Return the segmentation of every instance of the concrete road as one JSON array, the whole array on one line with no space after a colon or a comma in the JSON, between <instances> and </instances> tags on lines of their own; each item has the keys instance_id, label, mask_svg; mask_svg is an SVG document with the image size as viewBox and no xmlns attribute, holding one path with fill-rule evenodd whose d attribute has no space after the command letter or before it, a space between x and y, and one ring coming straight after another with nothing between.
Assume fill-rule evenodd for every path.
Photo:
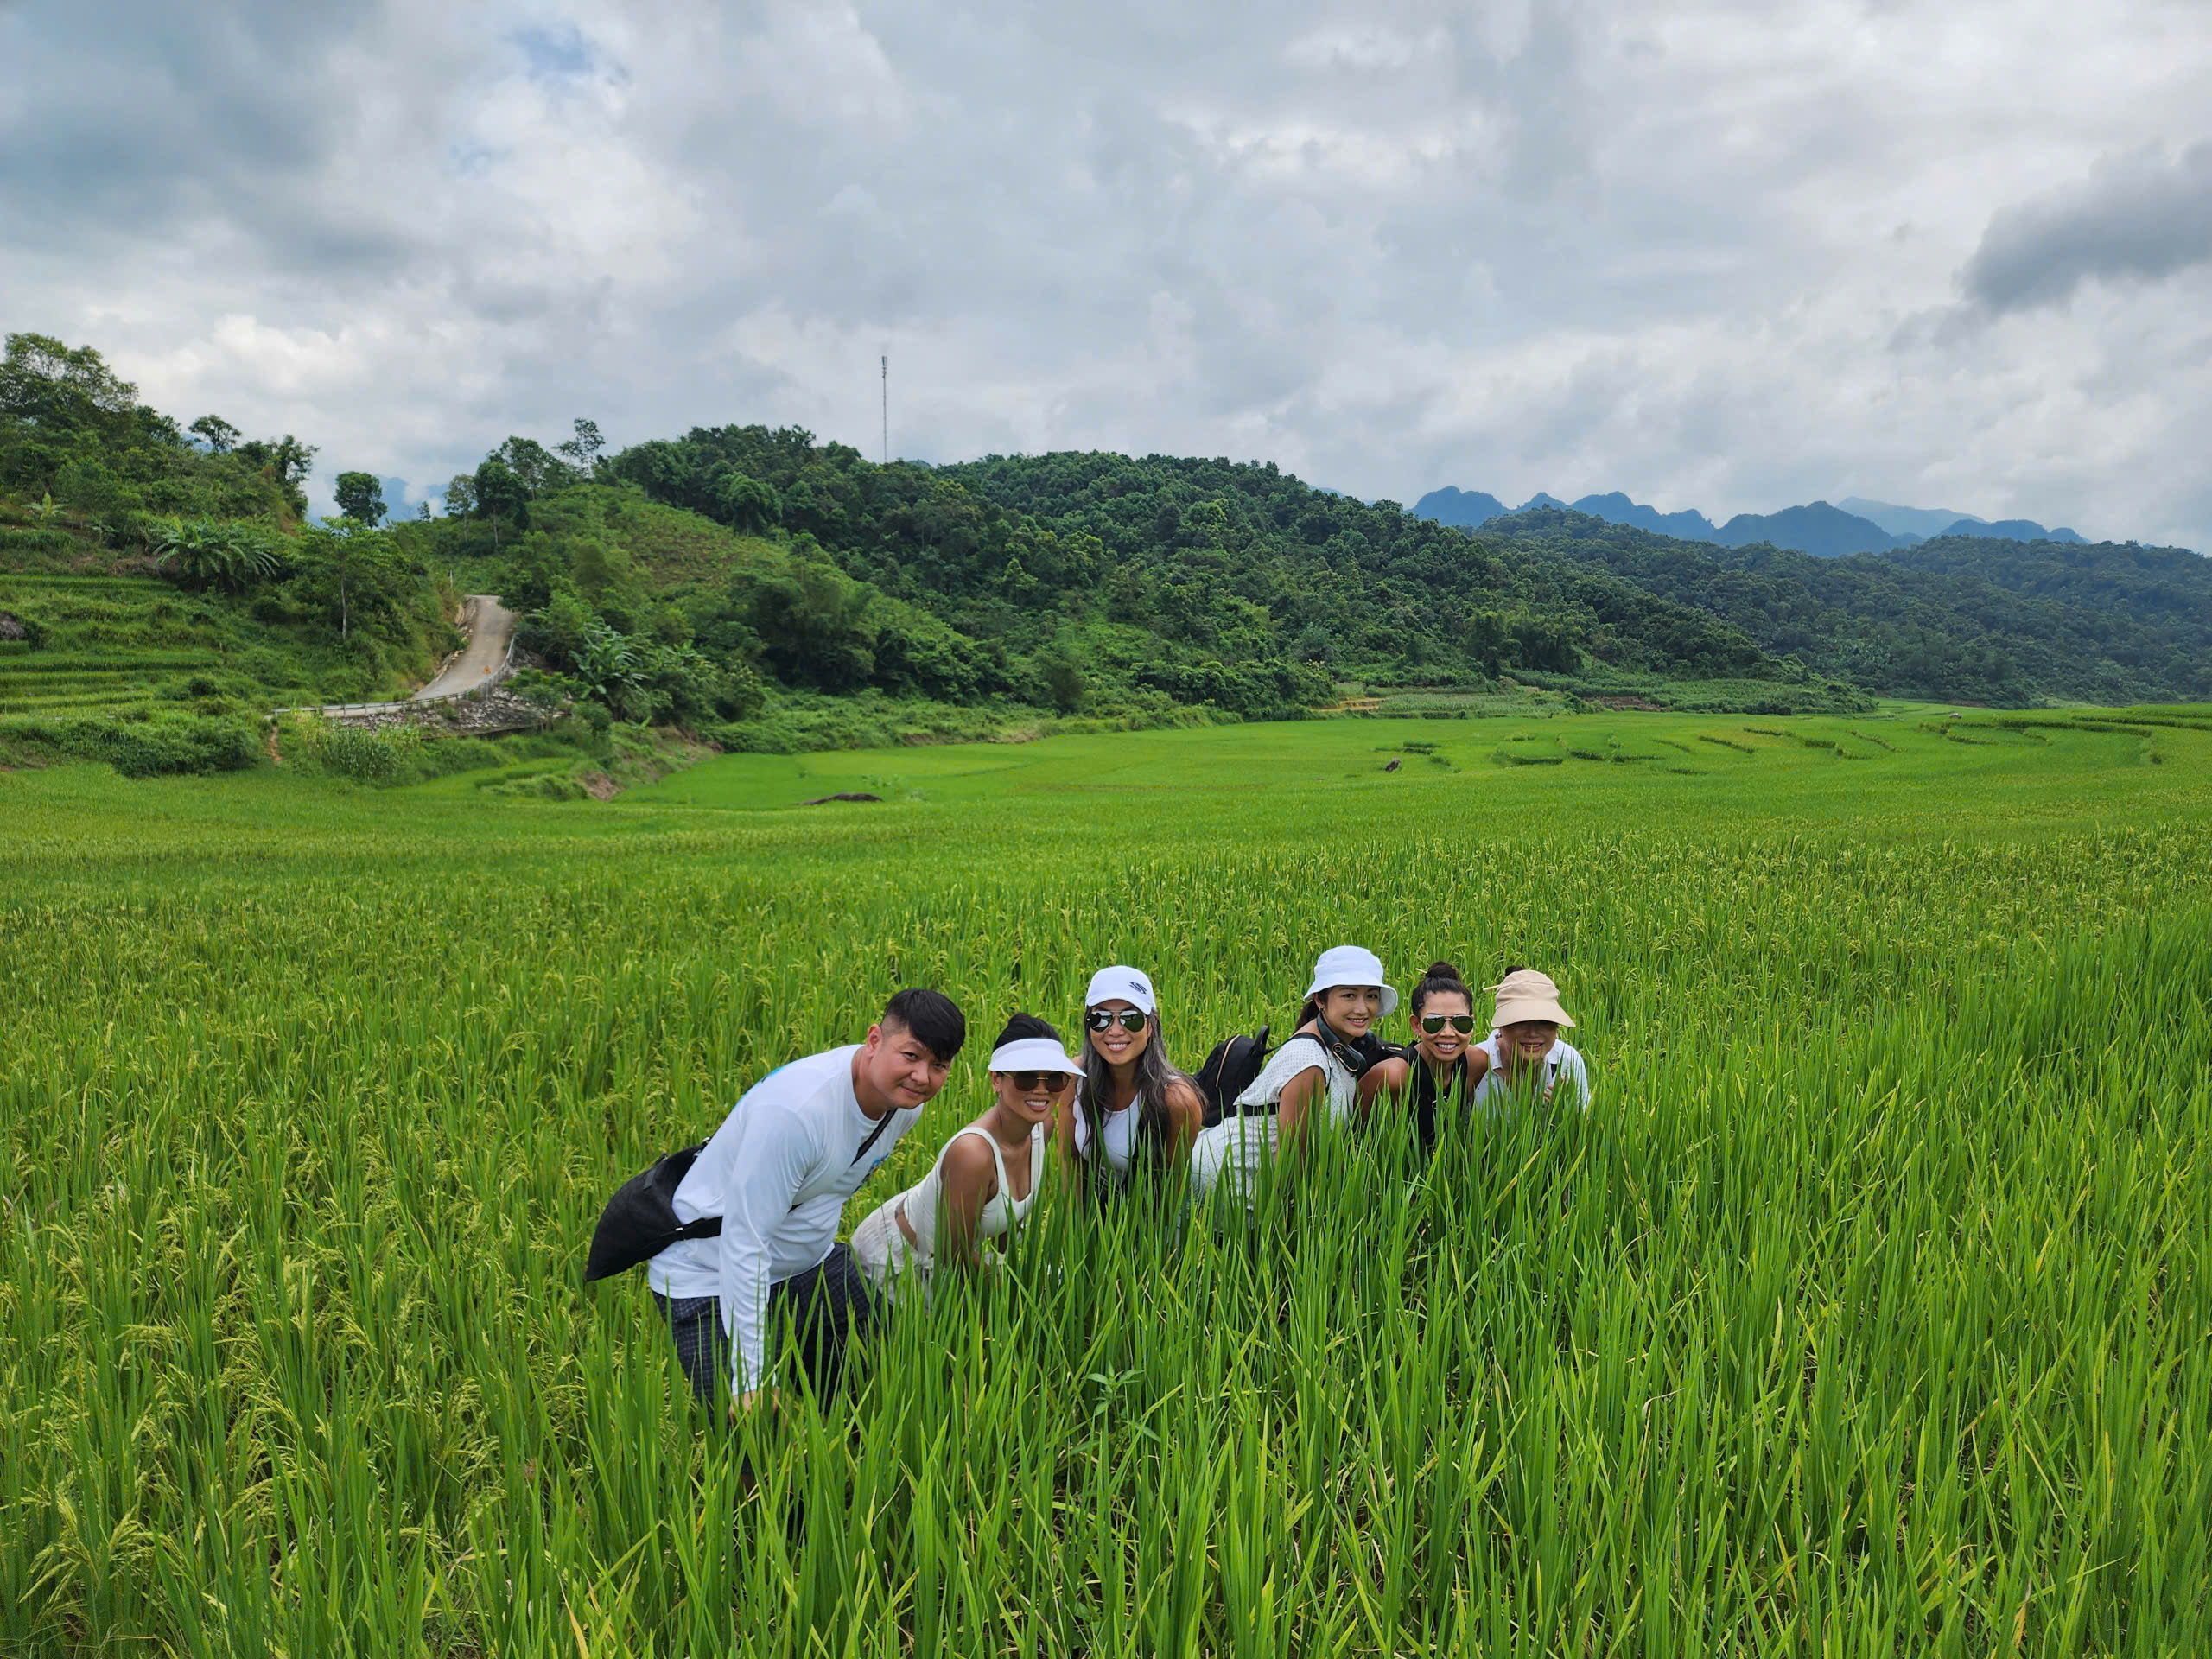
<instances>
[{"instance_id":1,"label":"concrete road","mask_svg":"<svg viewBox=\"0 0 2212 1659\"><path fill-rule=\"evenodd\" d=\"M468 640L461 654L435 679L414 694L416 699L448 699L491 683L491 679L505 660L517 621L515 614L502 606L495 594L468 595L463 608L462 625Z\"/></svg>"}]
</instances>

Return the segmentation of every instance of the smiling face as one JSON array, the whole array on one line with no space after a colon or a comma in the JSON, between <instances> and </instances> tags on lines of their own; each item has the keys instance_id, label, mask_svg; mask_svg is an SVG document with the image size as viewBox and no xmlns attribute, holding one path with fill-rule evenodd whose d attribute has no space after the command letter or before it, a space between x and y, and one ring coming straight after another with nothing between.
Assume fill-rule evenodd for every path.
<instances>
[{"instance_id":1,"label":"smiling face","mask_svg":"<svg viewBox=\"0 0 2212 1659\"><path fill-rule=\"evenodd\" d=\"M1068 1074L1058 1071L1012 1073L993 1071L988 1075L1000 1108L1024 1127L1051 1122L1055 1103L1072 1088L1075 1079ZM1030 1086L1022 1086L1025 1078Z\"/></svg>"},{"instance_id":2,"label":"smiling face","mask_svg":"<svg viewBox=\"0 0 2212 1659\"><path fill-rule=\"evenodd\" d=\"M940 1059L905 1026L887 1020L872 1027L862 1047L855 1072L855 1086L863 1108L876 1115L886 1109L915 1109L926 1103L944 1086L950 1063Z\"/></svg>"},{"instance_id":3,"label":"smiling face","mask_svg":"<svg viewBox=\"0 0 2212 1659\"><path fill-rule=\"evenodd\" d=\"M1440 1067L1453 1064L1466 1052L1472 1033L1463 1033L1447 1022L1451 1016L1472 1017L1471 997L1462 992L1440 990L1430 993L1413 1020L1418 1046L1424 1058ZM1431 1019L1443 1015L1447 1021L1440 1032L1429 1033L1421 1024L1424 1017Z\"/></svg>"},{"instance_id":4,"label":"smiling face","mask_svg":"<svg viewBox=\"0 0 2212 1659\"><path fill-rule=\"evenodd\" d=\"M1498 1033L1501 1058L1509 1064L1526 1064L1541 1060L1556 1041L1560 1027L1554 1021L1525 1020L1499 1027Z\"/></svg>"},{"instance_id":5,"label":"smiling face","mask_svg":"<svg viewBox=\"0 0 2212 1659\"><path fill-rule=\"evenodd\" d=\"M1382 998L1380 986L1339 986L1329 988L1320 997L1321 1012L1331 1027L1344 1037L1357 1039L1368 1034L1380 1016Z\"/></svg>"},{"instance_id":6,"label":"smiling face","mask_svg":"<svg viewBox=\"0 0 2212 1659\"><path fill-rule=\"evenodd\" d=\"M1103 1002L1089 1012L1102 1012L1117 1016L1103 1032L1093 1030L1087 1034L1091 1048L1109 1065L1117 1066L1133 1062L1148 1047L1152 1034L1152 1022L1147 1018L1141 1029L1132 1033L1118 1016L1138 1012L1133 1003L1120 999Z\"/></svg>"}]
</instances>

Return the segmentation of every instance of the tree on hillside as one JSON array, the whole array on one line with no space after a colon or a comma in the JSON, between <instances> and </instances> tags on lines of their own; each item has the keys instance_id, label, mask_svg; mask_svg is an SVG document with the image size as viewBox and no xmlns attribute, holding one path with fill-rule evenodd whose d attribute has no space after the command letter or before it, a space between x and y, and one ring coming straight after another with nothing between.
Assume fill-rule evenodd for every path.
<instances>
[{"instance_id":1,"label":"tree on hillside","mask_svg":"<svg viewBox=\"0 0 2212 1659\"><path fill-rule=\"evenodd\" d=\"M720 517L739 531L758 533L780 523L783 505L775 490L768 484L726 467L719 471L714 484L714 499Z\"/></svg>"},{"instance_id":2,"label":"tree on hillside","mask_svg":"<svg viewBox=\"0 0 2212 1659\"><path fill-rule=\"evenodd\" d=\"M359 470L340 473L335 481L335 498L343 517L373 528L382 522L386 512L378 477Z\"/></svg>"},{"instance_id":3,"label":"tree on hillside","mask_svg":"<svg viewBox=\"0 0 2212 1659\"><path fill-rule=\"evenodd\" d=\"M589 474L596 470L600 453L607 445L596 422L579 417L573 422L574 436L555 447L556 451L582 473Z\"/></svg>"},{"instance_id":4,"label":"tree on hillside","mask_svg":"<svg viewBox=\"0 0 2212 1659\"><path fill-rule=\"evenodd\" d=\"M365 607L391 610L406 574L387 536L352 519L311 526L301 535L298 560L325 604L334 605L341 639L348 639L354 612Z\"/></svg>"},{"instance_id":5,"label":"tree on hillside","mask_svg":"<svg viewBox=\"0 0 2212 1659\"><path fill-rule=\"evenodd\" d=\"M219 416L211 413L201 416L191 423L188 430L205 442L210 454L220 455L231 453L237 446L242 436L240 430Z\"/></svg>"},{"instance_id":6,"label":"tree on hillside","mask_svg":"<svg viewBox=\"0 0 2212 1659\"><path fill-rule=\"evenodd\" d=\"M303 487L318 448L301 442L289 433L276 440L251 440L236 445L234 453L250 463L264 470L277 484L296 513L303 516L308 509Z\"/></svg>"},{"instance_id":7,"label":"tree on hillside","mask_svg":"<svg viewBox=\"0 0 2212 1659\"><path fill-rule=\"evenodd\" d=\"M72 348L54 338L33 334L8 334L3 358L0 358L0 412L52 429L95 429L118 435L138 411L136 386L118 378L96 350L88 346Z\"/></svg>"},{"instance_id":8,"label":"tree on hillside","mask_svg":"<svg viewBox=\"0 0 2212 1659\"><path fill-rule=\"evenodd\" d=\"M524 481L497 452L480 464L474 479L474 513L492 522L496 546L501 520L517 531L527 526L529 518L528 505L531 492Z\"/></svg>"}]
</instances>

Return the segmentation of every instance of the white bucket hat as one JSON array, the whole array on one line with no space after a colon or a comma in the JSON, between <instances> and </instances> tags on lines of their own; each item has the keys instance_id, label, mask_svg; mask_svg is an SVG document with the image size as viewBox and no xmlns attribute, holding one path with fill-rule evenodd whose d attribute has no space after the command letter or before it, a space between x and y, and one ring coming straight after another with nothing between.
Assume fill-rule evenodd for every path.
<instances>
[{"instance_id":1,"label":"white bucket hat","mask_svg":"<svg viewBox=\"0 0 2212 1659\"><path fill-rule=\"evenodd\" d=\"M988 1070L1001 1073L1027 1071L1056 1071L1080 1078L1084 1069L1067 1056L1061 1044L1047 1037L1020 1039L1004 1044L991 1052Z\"/></svg>"},{"instance_id":2,"label":"white bucket hat","mask_svg":"<svg viewBox=\"0 0 2212 1659\"><path fill-rule=\"evenodd\" d=\"M1091 977L1084 1000L1086 1010L1112 1001L1125 1001L1149 1017L1156 1014L1156 1000L1151 981L1141 971L1125 965L1116 964L1102 969Z\"/></svg>"},{"instance_id":3,"label":"white bucket hat","mask_svg":"<svg viewBox=\"0 0 2212 1659\"><path fill-rule=\"evenodd\" d=\"M1316 960L1313 982L1306 993L1307 997L1319 996L1332 988L1349 986L1378 986L1382 994L1381 1014L1386 1017L1395 1012L1399 1003L1399 993L1385 982L1383 967L1376 954L1358 946L1342 945L1323 951Z\"/></svg>"},{"instance_id":4,"label":"white bucket hat","mask_svg":"<svg viewBox=\"0 0 2212 1659\"><path fill-rule=\"evenodd\" d=\"M1510 973L1491 989L1497 998L1492 1028L1528 1021L1544 1021L1571 1028L1575 1024L1560 1004L1558 988L1552 979L1540 971L1523 968Z\"/></svg>"}]
</instances>

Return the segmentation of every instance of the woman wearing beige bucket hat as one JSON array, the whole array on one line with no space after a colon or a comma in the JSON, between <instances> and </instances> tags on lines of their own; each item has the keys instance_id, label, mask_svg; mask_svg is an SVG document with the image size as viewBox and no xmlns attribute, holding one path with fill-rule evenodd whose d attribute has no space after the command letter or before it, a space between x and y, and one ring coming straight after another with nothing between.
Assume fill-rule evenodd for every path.
<instances>
[{"instance_id":1,"label":"woman wearing beige bucket hat","mask_svg":"<svg viewBox=\"0 0 2212 1659\"><path fill-rule=\"evenodd\" d=\"M1491 1035L1479 1047L1488 1065L1471 1098L1474 1104L1500 1105L1505 1096L1538 1093L1548 1103L1559 1096L1586 1110L1592 1094L1586 1063L1578 1051L1559 1037L1560 1030L1575 1025L1561 1005L1556 983L1548 976L1531 969L1516 966L1492 989L1496 1000Z\"/></svg>"}]
</instances>

